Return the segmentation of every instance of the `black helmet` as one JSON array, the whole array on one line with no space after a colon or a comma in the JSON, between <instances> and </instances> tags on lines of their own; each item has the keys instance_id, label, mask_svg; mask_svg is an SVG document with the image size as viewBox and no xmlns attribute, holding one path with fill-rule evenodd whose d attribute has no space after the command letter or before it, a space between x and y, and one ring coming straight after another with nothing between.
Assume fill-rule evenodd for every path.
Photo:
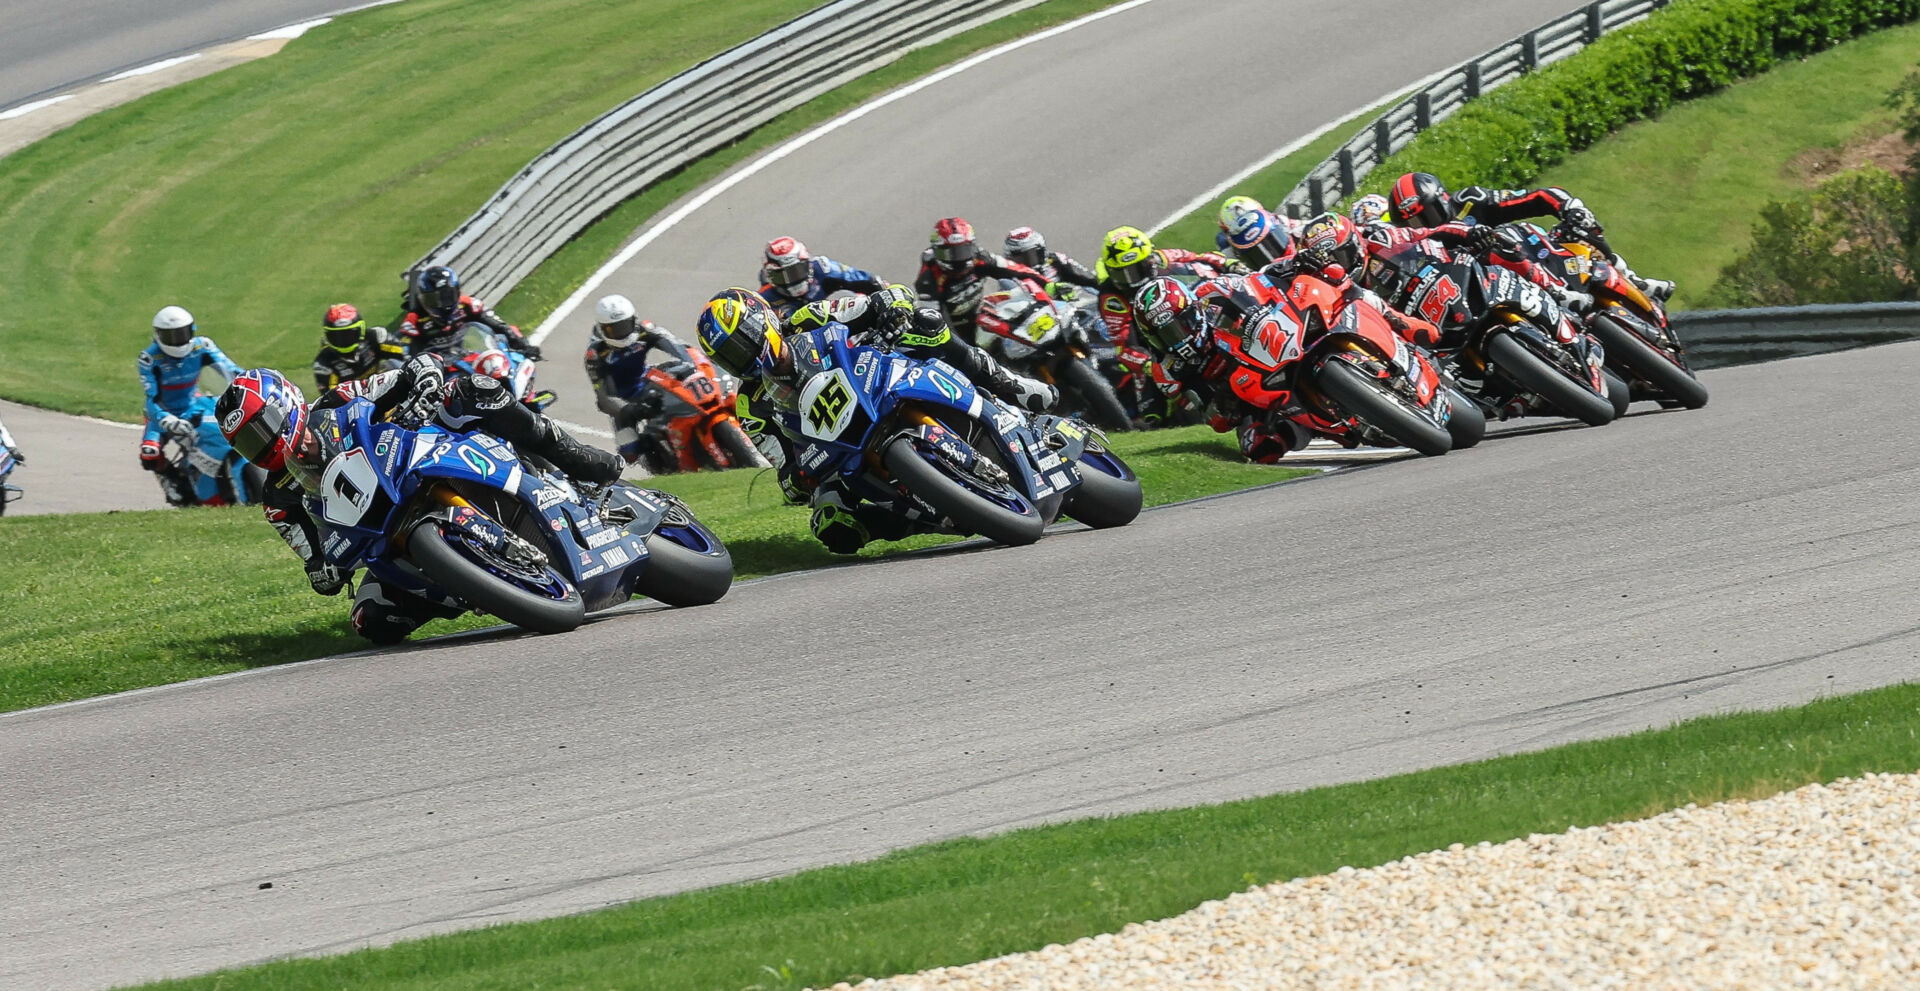
<instances>
[{"instance_id":1,"label":"black helmet","mask_svg":"<svg viewBox=\"0 0 1920 991\"><path fill-rule=\"evenodd\" d=\"M1436 227L1451 222L1457 216L1452 196L1436 176L1426 173L1409 173L1401 176L1395 183L1389 196L1388 219L1396 226Z\"/></svg>"},{"instance_id":2,"label":"black helmet","mask_svg":"<svg viewBox=\"0 0 1920 991\"><path fill-rule=\"evenodd\" d=\"M445 320L454 314L459 304L461 296L458 277L450 268L443 266L432 266L420 271L413 280L411 296L412 309L417 313L428 317Z\"/></svg>"}]
</instances>

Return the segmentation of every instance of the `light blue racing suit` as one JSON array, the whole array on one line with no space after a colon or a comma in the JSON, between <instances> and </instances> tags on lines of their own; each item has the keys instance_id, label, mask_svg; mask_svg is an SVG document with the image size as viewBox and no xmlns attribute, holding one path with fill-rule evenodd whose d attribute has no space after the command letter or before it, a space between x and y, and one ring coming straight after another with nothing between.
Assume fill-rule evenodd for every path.
<instances>
[{"instance_id":1,"label":"light blue racing suit","mask_svg":"<svg viewBox=\"0 0 1920 991\"><path fill-rule=\"evenodd\" d=\"M141 442L142 463L159 458L162 419L169 414L191 420L199 413L198 440L203 450L223 455L229 446L212 415L216 399L198 391L197 384L203 370L212 365L229 383L242 371L208 337L195 336L187 356L175 359L163 353L157 343L150 343L137 359L137 370L144 386L146 423ZM196 479L197 496L204 501L218 496L218 479L202 474Z\"/></svg>"}]
</instances>

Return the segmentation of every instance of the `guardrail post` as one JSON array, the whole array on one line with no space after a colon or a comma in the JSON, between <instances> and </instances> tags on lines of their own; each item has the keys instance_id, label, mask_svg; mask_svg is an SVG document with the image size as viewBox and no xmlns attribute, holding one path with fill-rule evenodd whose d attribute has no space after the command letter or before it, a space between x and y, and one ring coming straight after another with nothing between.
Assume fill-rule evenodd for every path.
<instances>
[{"instance_id":1,"label":"guardrail post","mask_svg":"<svg viewBox=\"0 0 1920 991\"><path fill-rule=\"evenodd\" d=\"M1387 115L1384 114L1374 122L1374 136L1376 153L1375 157L1377 162L1385 161L1391 153L1392 128Z\"/></svg>"},{"instance_id":2,"label":"guardrail post","mask_svg":"<svg viewBox=\"0 0 1920 991\"><path fill-rule=\"evenodd\" d=\"M1323 183L1319 177L1315 176L1308 179L1309 202L1314 216L1325 211L1325 203Z\"/></svg>"},{"instance_id":3,"label":"guardrail post","mask_svg":"<svg viewBox=\"0 0 1920 991\"><path fill-rule=\"evenodd\" d=\"M1537 68L1539 64L1538 45L1538 32L1530 32L1522 38L1522 62L1524 71L1531 71Z\"/></svg>"},{"instance_id":4,"label":"guardrail post","mask_svg":"<svg viewBox=\"0 0 1920 991\"><path fill-rule=\"evenodd\" d=\"M1350 196L1357 187L1352 149L1343 146L1338 153L1339 173L1339 180L1342 197Z\"/></svg>"},{"instance_id":5,"label":"guardrail post","mask_svg":"<svg viewBox=\"0 0 1920 991\"><path fill-rule=\"evenodd\" d=\"M1432 127L1432 100L1431 93L1424 88L1415 96L1415 118L1416 132L1423 131Z\"/></svg>"},{"instance_id":6,"label":"guardrail post","mask_svg":"<svg viewBox=\"0 0 1920 991\"><path fill-rule=\"evenodd\" d=\"M1479 61L1475 60L1465 65L1464 94L1467 99L1477 98L1481 92L1481 67Z\"/></svg>"},{"instance_id":7,"label":"guardrail post","mask_svg":"<svg viewBox=\"0 0 1920 991\"><path fill-rule=\"evenodd\" d=\"M1585 40L1586 44L1591 44L1599 40L1604 32L1604 14L1601 3L1597 0L1586 8L1586 21Z\"/></svg>"}]
</instances>

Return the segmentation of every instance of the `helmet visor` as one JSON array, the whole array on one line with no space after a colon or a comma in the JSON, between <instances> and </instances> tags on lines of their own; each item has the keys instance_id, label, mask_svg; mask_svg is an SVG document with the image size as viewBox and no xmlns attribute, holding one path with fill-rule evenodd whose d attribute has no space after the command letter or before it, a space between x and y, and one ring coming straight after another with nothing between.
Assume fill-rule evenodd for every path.
<instances>
[{"instance_id":1,"label":"helmet visor","mask_svg":"<svg viewBox=\"0 0 1920 991\"><path fill-rule=\"evenodd\" d=\"M155 327L154 332L156 341L163 346L177 348L183 347L190 344L195 334L195 325L189 324L183 327L167 328Z\"/></svg>"},{"instance_id":2,"label":"helmet visor","mask_svg":"<svg viewBox=\"0 0 1920 991\"><path fill-rule=\"evenodd\" d=\"M324 329L324 334L327 345L334 350L344 352L353 350L360 342L365 330L365 321L361 320L344 326L329 326Z\"/></svg>"},{"instance_id":3,"label":"helmet visor","mask_svg":"<svg viewBox=\"0 0 1920 991\"><path fill-rule=\"evenodd\" d=\"M769 283L780 290L804 290L810 287L812 280L811 262L803 259L792 259L783 264L769 263L766 267L766 275Z\"/></svg>"},{"instance_id":4,"label":"helmet visor","mask_svg":"<svg viewBox=\"0 0 1920 991\"><path fill-rule=\"evenodd\" d=\"M419 294L419 303L425 315L440 318L444 318L452 314L459 304L460 293L457 285L443 285L423 290Z\"/></svg>"},{"instance_id":5,"label":"helmet visor","mask_svg":"<svg viewBox=\"0 0 1920 991\"><path fill-rule=\"evenodd\" d=\"M1037 269L1044 263L1044 248L1039 245L1009 249L1009 258L1014 262Z\"/></svg>"},{"instance_id":6,"label":"helmet visor","mask_svg":"<svg viewBox=\"0 0 1920 991\"><path fill-rule=\"evenodd\" d=\"M1132 292L1143 286L1155 276L1152 256L1148 256L1136 262L1110 270L1109 274L1115 285L1128 292Z\"/></svg>"},{"instance_id":7,"label":"helmet visor","mask_svg":"<svg viewBox=\"0 0 1920 991\"><path fill-rule=\"evenodd\" d=\"M768 337L762 320L750 315L741 321L737 328L712 349L710 356L715 363L737 377L750 377L766 347Z\"/></svg>"},{"instance_id":8,"label":"helmet visor","mask_svg":"<svg viewBox=\"0 0 1920 991\"><path fill-rule=\"evenodd\" d=\"M949 268L956 268L971 263L976 258L977 252L975 242L965 241L957 244L940 243L933 246L934 258L942 265Z\"/></svg>"},{"instance_id":9,"label":"helmet visor","mask_svg":"<svg viewBox=\"0 0 1920 991\"><path fill-rule=\"evenodd\" d=\"M601 335L608 343L618 346L625 346L634 342L637 337L637 318L629 316L600 326Z\"/></svg>"},{"instance_id":10,"label":"helmet visor","mask_svg":"<svg viewBox=\"0 0 1920 991\"><path fill-rule=\"evenodd\" d=\"M270 471L282 468L284 453L279 450L282 432L286 425L285 410L269 402L254 416L246 420L230 437L231 447L246 460Z\"/></svg>"}]
</instances>

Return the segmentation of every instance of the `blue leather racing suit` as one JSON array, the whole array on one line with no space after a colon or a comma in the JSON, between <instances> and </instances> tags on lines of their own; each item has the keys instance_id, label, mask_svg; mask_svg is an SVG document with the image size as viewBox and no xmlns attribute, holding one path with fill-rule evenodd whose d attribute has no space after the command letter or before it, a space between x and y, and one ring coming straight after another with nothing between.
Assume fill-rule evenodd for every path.
<instances>
[{"instance_id":1,"label":"blue leather racing suit","mask_svg":"<svg viewBox=\"0 0 1920 991\"><path fill-rule=\"evenodd\" d=\"M887 283L871 272L851 267L824 256L814 256L810 262L813 276L811 288L803 298L789 295L769 283L761 285L761 294L784 320L808 303L824 300L834 293L842 291L865 294L886 288Z\"/></svg>"},{"instance_id":2,"label":"blue leather racing suit","mask_svg":"<svg viewBox=\"0 0 1920 991\"><path fill-rule=\"evenodd\" d=\"M202 449L224 455L228 445L213 417L215 398L198 391L199 375L209 366L216 368L229 384L242 370L207 337L195 336L186 357L174 358L163 353L157 343L150 343L137 359L137 370L144 388L146 421L140 447L142 466L158 472L163 467L160 441L163 421L172 416L192 422ZM218 480L203 473L196 480L196 494L202 502L218 497Z\"/></svg>"}]
</instances>

